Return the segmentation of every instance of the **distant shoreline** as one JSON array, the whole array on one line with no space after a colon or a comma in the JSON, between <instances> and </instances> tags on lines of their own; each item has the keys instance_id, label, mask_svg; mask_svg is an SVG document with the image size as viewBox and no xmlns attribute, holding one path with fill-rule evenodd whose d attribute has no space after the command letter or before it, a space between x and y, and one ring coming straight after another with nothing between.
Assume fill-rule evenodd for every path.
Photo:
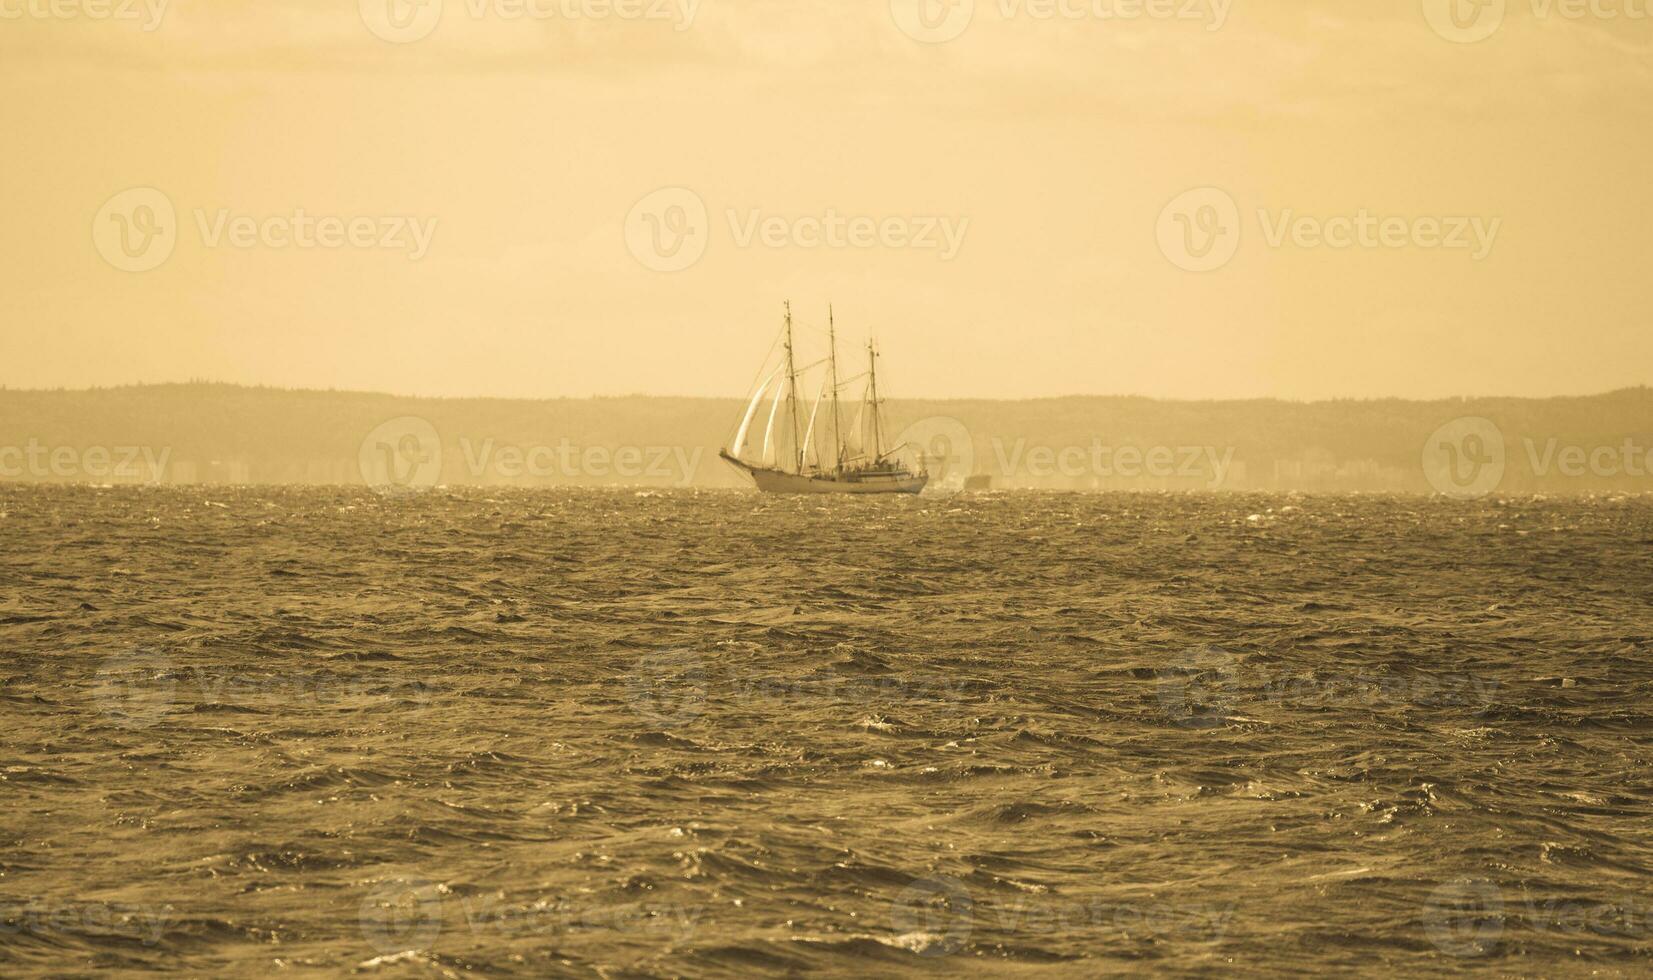
<instances>
[{"instance_id":1,"label":"distant shoreline","mask_svg":"<svg viewBox=\"0 0 1653 980\"><path fill-rule=\"evenodd\" d=\"M1640 387L1584 397L1292 402L1273 400L1195 402L1116 396L888 401L891 441L924 455L940 489L976 476L995 489L1442 492L1469 498L1491 494L1641 492L1653 487L1653 389ZM0 389L0 480L19 482L328 485L407 481L412 486L526 486L743 487L744 478L717 458L738 420L740 399L643 396L544 399L438 398L200 383L69 390Z\"/></svg>"},{"instance_id":2,"label":"distant shoreline","mask_svg":"<svg viewBox=\"0 0 1653 980\"><path fill-rule=\"evenodd\" d=\"M730 403L742 401L748 393L721 395L624 393L612 394L523 396L411 394L367 389L268 385L217 381L166 381L68 387L30 387L0 384L0 395L92 395L172 389L221 389L249 392L379 398L450 403L473 402L550 403L641 400ZM895 399L915 403L965 403L1012 404L1099 400L1135 401L1177 405L1270 405L1310 407L1324 405L1397 403L1431 405L1486 401L1545 402L1588 400L1653 390L1652 382L1584 394L1534 395L1506 394L1478 395L1448 395L1426 398L1389 395L1295 399L1277 396L1196 399L1127 393L1074 393L1019 397L999 397L964 395Z\"/></svg>"}]
</instances>

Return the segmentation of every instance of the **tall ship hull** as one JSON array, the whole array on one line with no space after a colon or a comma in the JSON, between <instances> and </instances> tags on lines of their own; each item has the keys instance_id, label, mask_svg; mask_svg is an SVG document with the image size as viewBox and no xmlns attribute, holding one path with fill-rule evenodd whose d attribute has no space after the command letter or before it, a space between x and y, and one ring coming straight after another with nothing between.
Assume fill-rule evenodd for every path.
<instances>
[{"instance_id":1,"label":"tall ship hull","mask_svg":"<svg viewBox=\"0 0 1653 980\"><path fill-rule=\"evenodd\" d=\"M874 472L836 475L788 473L780 470L760 468L731 457L724 453L723 458L750 476L757 489L764 492L786 494L919 494L929 481L928 475L899 472L878 473Z\"/></svg>"},{"instance_id":2,"label":"tall ship hull","mask_svg":"<svg viewBox=\"0 0 1653 980\"><path fill-rule=\"evenodd\" d=\"M752 395L730 444L719 455L747 475L760 492L789 494L919 494L930 481L921 461L915 470L902 457L911 451L904 444L886 448L877 381L877 349L868 341L866 373L846 380L839 376L835 325L829 309L826 357L800 368L794 348L794 324L788 303L783 336L784 359L763 380ZM865 386L858 405L852 404L852 423L845 428L841 389L865 378ZM818 367L824 374L812 405L800 389L800 377ZM760 421L759 413L765 399L771 399L766 421Z\"/></svg>"}]
</instances>

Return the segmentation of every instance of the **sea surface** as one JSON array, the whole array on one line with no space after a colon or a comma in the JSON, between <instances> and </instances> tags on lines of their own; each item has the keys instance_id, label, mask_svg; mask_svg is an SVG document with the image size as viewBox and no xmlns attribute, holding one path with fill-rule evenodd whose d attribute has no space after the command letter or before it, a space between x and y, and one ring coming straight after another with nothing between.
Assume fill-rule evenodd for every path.
<instances>
[{"instance_id":1,"label":"sea surface","mask_svg":"<svg viewBox=\"0 0 1653 980\"><path fill-rule=\"evenodd\" d=\"M168 489L0 488L0 976L37 978L164 970L197 977L745 976L816 971L828 976L1358 973L1633 976L1653 967L1653 497L1452 500L1349 496L998 493L910 498L782 498L730 492Z\"/></svg>"}]
</instances>

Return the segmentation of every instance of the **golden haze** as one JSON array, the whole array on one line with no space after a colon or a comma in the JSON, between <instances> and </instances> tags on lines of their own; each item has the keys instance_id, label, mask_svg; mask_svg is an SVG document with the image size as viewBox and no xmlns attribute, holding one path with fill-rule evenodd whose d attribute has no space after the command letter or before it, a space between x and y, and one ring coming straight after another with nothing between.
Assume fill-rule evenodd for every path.
<instances>
[{"instance_id":1,"label":"golden haze","mask_svg":"<svg viewBox=\"0 0 1653 980\"><path fill-rule=\"evenodd\" d=\"M30 388L191 379L435 395L741 394L786 297L812 322L833 302L847 334L876 329L891 362L891 392L913 398L1135 393L1178 398L1586 394L1644 382L1653 356L1644 214L1650 213L1647 18L1571 17L1515 2L1485 40L1444 37L1417 2L1365 5L1265 1L1042 3L981 0L956 38L913 37L904 2L707 0L615 6L599 0L445 0L431 26L428 8L309 1L112 3L130 16L92 17L95 0L5 0L0 29L0 127L9 148L0 267L6 269L0 383ZM176 249L155 269L125 272L101 258L92 231L106 200L135 186L159 189L176 209ZM628 229L635 205L660 188L687 188L705 207L703 255L678 272L640 262L627 235L680 233L681 210ZM1179 194L1212 186L1233 200L1240 238L1231 259L1198 273L1166 257L1163 233L1197 234L1217 211L1163 212ZM234 245L234 221L288 221L303 214L377 222L359 246L296 247L292 227ZM1395 241L1327 246L1361 218L1406 220ZM1463 221L1464 248L1438 246L1418 220ZM425 240L383 245L391 218L418 221ZM949 33L943 5L924 23ZM422 37L384 39L397 22Z\"/></svg>"}]
</instances>

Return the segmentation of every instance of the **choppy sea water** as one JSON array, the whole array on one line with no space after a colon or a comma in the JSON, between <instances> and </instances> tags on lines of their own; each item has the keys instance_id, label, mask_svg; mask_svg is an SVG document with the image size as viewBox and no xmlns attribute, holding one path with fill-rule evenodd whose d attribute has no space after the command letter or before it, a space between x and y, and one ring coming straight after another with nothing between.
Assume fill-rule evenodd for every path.
<instances>
[{"instance_id":1,"label":"choppy sea water","mask_svg":"<svg viewBox=\"0 0 1653 980\"><path fill-rule=\"evenodd\" d=\"M203 976L364 976L877 974L1338 971L1633 975L1648 970L1653 937L1653 499L1453 501L1378 497L997 494L910 498L777 498L735 493L437 492L400 496L328 489L163 490L0 487L0 973L32 977L165 969Z\"/></svg>"}]
</instances>

